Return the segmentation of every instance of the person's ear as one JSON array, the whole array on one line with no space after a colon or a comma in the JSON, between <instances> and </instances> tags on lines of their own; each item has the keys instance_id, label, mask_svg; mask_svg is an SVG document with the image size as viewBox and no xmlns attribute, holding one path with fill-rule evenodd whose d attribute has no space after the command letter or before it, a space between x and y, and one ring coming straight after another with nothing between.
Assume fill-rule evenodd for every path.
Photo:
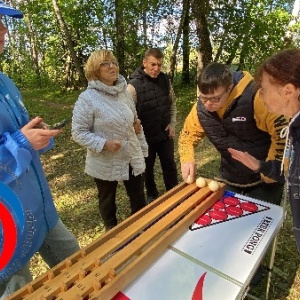
<instances>
[{"instance_id":1,"label":"person's ear","mask_svg":"<svg viewBox=\"0 0 300 300\"><path fill-rule=\"evenodd\" d=\"M231 83L228 89L231 90L233 90L231 89L235 86L233 85L235 84Z\"/></svg>"},{"instance_id":2,"label":"person's ear","mask_svg":"<svg viewBox=\"0 0 300 300\"><path fill-rule=\"evenodd\" d=\"M283 88L283 95L286 97L293 97L297 94L298 94L297 88L293 85L293 84L290 83L286 84Z\"/></svg>"}]
</instances>

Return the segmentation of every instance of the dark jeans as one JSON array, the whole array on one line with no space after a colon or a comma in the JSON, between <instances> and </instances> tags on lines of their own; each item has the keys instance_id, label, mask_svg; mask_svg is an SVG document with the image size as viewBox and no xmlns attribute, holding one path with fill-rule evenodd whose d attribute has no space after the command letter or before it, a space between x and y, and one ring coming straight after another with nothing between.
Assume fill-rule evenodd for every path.
<instances>
[{"instance_id":1,"label":"dark jeans","mask_svg":"<svg viewBox=\"0 0 300 300\"><path fill-rule=\"evenodd\" d=\"M235 187L228 185L226 185L226 189L240 194L260 200L262 200L273 204L280 205L283 193L284 184L274 183L269 184L265 183L261 183L261 184L252 187L242 188Z\"/></svg>"},{"instance_id":2,"label":"dark jeans","mask_svg":"<svg viewBox=\"0 0 300 300\"><path fill-rule=\"evenodd\" d=\"M105 228L111 228L117 225L116 209L116 194L118 183L118 181L108 181L94 178L98 190L99 208L101 216L104 222ZM130 204L131 210L131 214L133 214L145 206L144 183L144 175L133 176L131 167L130 166L129 176L129 180L123 181L126 190L129 197Z\"/></svg>"},{"instance_id":3,"label":"dark jeans","mask_svg":"<svg viewBox=\"0 0 300 300\"><path fill-rule=\"evenodd\" d=\"M158 154L162 170L165 187L167 191L169 190L178 184L177 171L174 155L174 139L168 139L161 142L148 144L149 148L148 153L149 151L148 157L145 158L146 166L145 179L145 183L147 192L147 196L158 197L158 192L155 181L154 171L154 167L156 156Z\"/></svg>"}]
</instances>

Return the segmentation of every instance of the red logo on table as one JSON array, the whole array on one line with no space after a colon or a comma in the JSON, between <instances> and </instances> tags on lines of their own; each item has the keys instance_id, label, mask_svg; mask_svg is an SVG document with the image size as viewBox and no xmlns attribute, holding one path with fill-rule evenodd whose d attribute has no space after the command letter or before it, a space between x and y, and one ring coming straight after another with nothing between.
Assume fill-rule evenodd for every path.
<instances>
[{"instance_id":1,"label":"red logo on table","mask_svg":"<svg viewBox=\"0 0 300 300\"><path fill-rule=\"evenodd\" d=\"M203 298L203 292L204 280L207 273L206 271L200 278L195 288L193 293L192 300L202 300Z\"/></svg>"},{"instance_id":2,"label":"red logo on table","mask_svg":"<svg viewBox=\"0 0 300 300\"><path fill-rule=\"evenodd\" d=\"M120 292L118 294L114 296L112 300L129 300L131 299L127 297L124 293Z\"/></svg>"},{"instance_id":3,"label":"red logo on table","mask_svg":"<svg viewBox=\"0 0 300 300\"><path fill-rule=\"evenodd\" d=\"M194 288L193 294L191 300L202 300L203 298L203 292L204 280L206 276L207 272L205 272L200 278L196 285L195 290ZM119 292L118 294L114 296L112 300L132 300L124 294L125 293Z\"/></svg>"},{"instance_id":4,"label":"red logo on table","mask_svg":"<svg viewBox=\"0 0 300 300\"><path fill-rule=\"evenodd\" d=\"M244 200L236 197L231 193L226 192L222 198L218 201L208 210L202 215L190 226L190 230L195 230L200 229L204 227L213 225L239 218L244 217L260 212L265 211L271 209L264 205L252 202L249 200Z\"/></svg>"}]
</instances>

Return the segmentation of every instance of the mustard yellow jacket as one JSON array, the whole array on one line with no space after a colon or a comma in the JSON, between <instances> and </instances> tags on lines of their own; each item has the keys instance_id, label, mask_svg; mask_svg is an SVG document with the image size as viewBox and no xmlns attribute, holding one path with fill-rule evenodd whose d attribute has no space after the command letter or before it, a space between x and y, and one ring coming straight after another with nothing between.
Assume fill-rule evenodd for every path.
<instances>
[{"instance_id":1,"label":"mustard yellow jacket","mask_svg":"<svg viewBox=\"0 0 300 300\"><path fill-rule=\"evenodd\" d=\"M285 139L280 138L280 133L281 129L288 125L288 119L278 127L274 122L278 117L278 115L269 112L263 102L257 91L254 101L254 117L258 128L270 134L271 138L271 144L266 161L279 159L278 157L282 158L285 144ZM198 146L199 142L206 136L205 132L198 117L197 110L197 103L195 103L192 108L185 121L179 136L178 145L178 150L181 164L188 162L195 162L194 153L194 148ZM224 106L217 111L218 116L222 120L226 110L233 100L239 97L253 78L247 71L243 71L243 77L233 89L230 94ZM269 182L273 182L275 181L261 174L264 181Z\"/></svg>"}]
</instances>

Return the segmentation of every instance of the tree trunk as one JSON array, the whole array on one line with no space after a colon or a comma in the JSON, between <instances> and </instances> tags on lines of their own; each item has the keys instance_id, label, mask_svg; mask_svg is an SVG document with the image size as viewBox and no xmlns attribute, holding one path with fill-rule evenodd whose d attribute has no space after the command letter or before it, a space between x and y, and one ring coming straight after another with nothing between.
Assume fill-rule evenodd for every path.
<instances>
[{"instance_id":1,"label":"tree trunk","mask_svg":"<svg viewBox=\"0 0 300 300\"><path fill-rule=\"evenodd\" d=\"M229 37L228 38L228 33L230 29L230 25L234 16L234 9L231 9L230 12L228 19L228 20L224 26L224 33L222 34L222 38L216 54L214 60L216 62L218 62L221 55L223 51L223 47L225 43L225 42ZM234 8L236 5L236 0L234 0L232 4L230 5ZM236 50L236 49L233 50L234 54L233 58L234 58ZM232 56L232 52L231 51L230 56ZM235 43L236 45L236 40Z\"/></svg>"},{"instance_id":2,"label":"tree trunk","mask_svg":"<svg viewBox=\"0 0 300 300\"><path fill-rule=\"evenodd\" d=\"M70 55L68 53L65 65L65 79L64 90L66 91L71 84L72 78L71 73L72 69L71 64L72 64Z\"/></svg>"},{"instance_id":3,"label":"tree trunk","mask_svg":"<svg viewBox=\"0 0 300 300\"><path fill-rule=\"evenodd\" d=\"M116 34L116 42L115 47L116 51L116 55L119 62L119 71L126 79L127 73L126 75L125 64L125 44L124 37L125 33L124 26L124 20L122 0L115 0L115 6L116 16L115 20Z\"/></svg>"},{"instance_id":4,"label":"tree trunk","mask_svg":"<svg viewBox=\"0 0 300 300\"><path fill-rule=\"evenodd\" d=\"M192 6L193 12L196 22L197 33L199 42L198 58L197 75L198 76L202 70L206 65L212 61L212 47L210 39L210 34L208 29L208 25L207 18L209 11L209 4L208 0L194 0Z\"/></svg>"},{"instance_id":5,"label":"tree trunk","mask_svg":"<svg viewBox=\"0 0 300 300\"><path fill-rule=\"evenodd\" d=\"M87 87L87 81L85 77L83 68L82 63L79 59L74 48L74 41L73 41L69 30L62 16L62 14L58 4L58 0L52 0L53 5L56 16L61 30L64 34L66 39L66 43L70 52L73 61L76 69L77 69L79 77L80 82L83 87Z\"/></svg>"},{"instance_id":6,"label":"tree trunk","mask_svg":"<svg viewBox=\"0 0 300 300\"><path fill-rule=\"evenodd\" d=\"M176 36L173 47L172 52L170 59L170 76L172 82L174 78L174 77L176 62L177 61L176 57L179 43L181 34L185 20L186 16L188 16L188 12L190 8L190 1L188 0L183 0L183 6L182 13Z\"/></svg>"},{"instance_id":7,"label":"tree trunk","mask_svg":"<svg viewBox=\"0 0 300 300\"><path fill-rule=\"evenodd\" d=\"M245 34L243 39L241 52L240 54L239 63L237 69L237 71L244 70L246 66L245 63L245 59L247 55L249 46L248 45L249 37L251 33L248 30L248 34ZM250 67L249 65L248 68Z\"/></svg>"},{"instance_id":8,"label":"tree trunk","mask_svg":"<svg viewBox=\"0 0 300 300\"><path fill-rule=\"evenodd\" d=\"M241 40L242 40L242 35L239 35L239 37L235 39L233 46L231 47L231 51L229 56L226 62L227 65L231 65L234 58L235 58L237 49L239 48Z\"/></svg>"},{"instance_id":9,"label":"tree trunk","mask_svg":"<svg viewBox=\"0 0 300 300\"><path fill-rule=\"evenodd\" d=\"M143 3L141 3L142 8L143 6L142 13L143 35L143 43L144 49L147 49L147 32L148 28L147 19L147 11L144 7Z\"/></svg>"},{"instance_id":10,"label":"tree trunk","mask_svg":"<svg viewBox=\"0 0 300 300\"><path fill-rule=\"evenodd\" d=\"M32 26L32 20L30 14L27 15L28 21L26 24L28 29L28 33L30 41L30 48L31 56L33 64L34 72L35 70L37 86L40 88L42 87L42 82L41 78L40 69L38 58L38 54L36 40L36 36L34 30Z\"/></svg>"},{"instance_id":11,"label":"tree trunk","mask_svg":"<svg viewBox=\"0 0 300 300\"><path fill-rule=\"evenodd\" d=\"M190 50L189 36L190 32L190 0L187 0L189 9L186 11L186 15L184 19L183 30L183 42L182 46L183 52L183 60L182 73L181 82L184 84L189 84L190 82L189 62L190 62L189 58Z\"/></svg>"}]
</instances>

